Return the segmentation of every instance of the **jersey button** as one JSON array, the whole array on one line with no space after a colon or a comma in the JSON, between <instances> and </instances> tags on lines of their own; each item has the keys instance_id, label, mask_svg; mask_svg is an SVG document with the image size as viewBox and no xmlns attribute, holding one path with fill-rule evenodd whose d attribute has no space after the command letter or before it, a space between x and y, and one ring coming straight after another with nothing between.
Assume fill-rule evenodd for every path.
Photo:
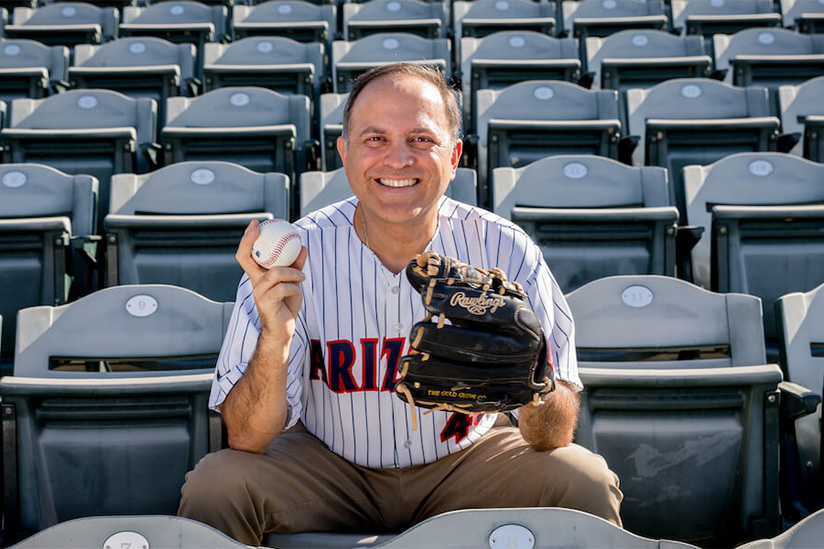
<instances>
[{"instance_id":1,"label":"jersey button","mask_svg":"<svg viewBox=\"0 0 824 549\"><path fill-rule=\"evenodd\" d=\"M400 291L400 287L398 286L394 286L396 287L392 287L391 292L393 294L398 294Z\"/></svg>"},{"instance_id":2,"label":"jersey button","mask_svg":"<svg viewBox=\"0 0 824 549\"><path fill-rule=\"evenodd\" d=\"M404 443L404 447L408 449L412 447L412 443L413 444L411 440L406 440Z\"/></svg>"},{"instance_id":3,"label":"jersey button","mask_svg":"<svg viewBox=\"0 0 824 549\"><path fill-rule=\"evenodd\" d=\"M402 324L397 324L395 327L395 329L396 333L400 334L404 332L404 325Z\"/></svg>"}]
</instances>

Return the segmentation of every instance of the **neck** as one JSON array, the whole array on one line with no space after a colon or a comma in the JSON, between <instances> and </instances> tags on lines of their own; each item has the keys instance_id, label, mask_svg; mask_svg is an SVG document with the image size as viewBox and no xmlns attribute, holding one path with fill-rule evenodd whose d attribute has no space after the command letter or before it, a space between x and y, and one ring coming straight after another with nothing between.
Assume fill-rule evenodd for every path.
<instances>
[{"instance_id":1,"label":"neck","mask_svg":"<svg viewBox=\"0 0 824 549\"><path fill-rule=\"evenodd\" d=\"M419 226L420 220L415 224L396 224L380 222L364 214L364 208L359 204L355 214L355 226L356 232L361 240L380 260L383 265L390 271L396 274L401 272L416 255L425 251L437 228L437 209L432 216L430 221Z\"/></svg>"}]
</instances>

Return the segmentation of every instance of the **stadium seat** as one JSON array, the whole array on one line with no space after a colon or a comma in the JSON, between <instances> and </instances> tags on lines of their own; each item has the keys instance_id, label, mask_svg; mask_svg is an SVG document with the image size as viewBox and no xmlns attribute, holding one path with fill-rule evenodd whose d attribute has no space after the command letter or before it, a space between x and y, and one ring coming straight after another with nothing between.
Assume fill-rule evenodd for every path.
<instances>
[{"instance_id":1,"label":"stadium seat","mask_svg":"<svg viewBox=\"0 0 824 549\"><path fill-rule=\"evenodd\" d=\"M148 98L133 99L114 91L99 89L87 90L73 90L41 99L18 99L13 101L5 127L0 132L0 140L5 146L3 153L3 162L47 164L69 174L87 174L96 177L99 182L98 227L102 226L102 218L108 210L110 179L114 173L143 173L149 170L149 162L144 155L154 145L156 129L156 103Z\"/></svg>"},{"instance_id":2,"label":"stadium seat","mask_svg":"<svg viewBox=\"0 0 824 549\"><path fill-rule=\"evenodd\" d=\"M342 161L336 147L337 138L342 134L343 110L349 93L330 93L321 95L319 116L320 120L320 138L322 153L322 169L327 172L342 167Z\"/></svg>"},{"instance_id":3,"label":"stadium seat","mask_svg":"<svg viewBox=\"0 0 824 549\"><path fill-rule=\"evenodd\" d=\"M780 12L783 16L783 26L793 29L806 34L816 34L824 32L824 7L819 0L779 0Z\"/></svg>"},{"instance_id":4,"label":"stadium seat","mask_svg":"<svg viewBox=\"0 0 824 549\"><path fill-rule=\"evenodd\" d=\"M348 92L354 79L360 74L374 67L400 61L414 62L438 67L448 79L452 74L451 56L449 42L446 38L429 39L406 33L390 33L372 34L355 41L336 40L332 45L331 69L333 92L338 93Z\"/></svg>"},{"instance_id":5,"label":"stadium seat","mask_svg":"<svg viewBox=\"0 0 824 549\"><path fill-rule=\"evenodd\" d=\"M119 29L120 36L151 36L164 39L174 43L192 43L196 46L195 76L202 81L204 43L222 41L227 36L227 26L228 8L224 5L208 5L192 0L174 0L150 4L146 6L132 6L124 8Z\"/></svg>"},{"instance_id":6,"label":"stadium seat","mask_svg":"<svg viewBox=\"0 0 824 549\"><path fill-rule=\"evenodd\" d=\"M102 45L79 45L74 48L74 60L68 70L68 77L72 87L81 89L102 88L117 91L133 98L147 97L156 100L158 110L157 119L159 125L165 124L166 101L169 97L196 94L198 85L195 79L195 47L191 44L175 44L159 38L149 37L120 38Z\"/></svg>"},{"instance_id":7,"label":"stadium seat","mask_svg":"<svg viewBox=\"0 0 824 549\"><path fill-rule=\"evenodd\" d=\"M347 2L342 4L342 39L352 41L369 35L388 31L410 33L426 38L447 38L447 3L416 0L370 0L362 3Z\"/></svg>"},{"instance_id":8,"label":"stadium seat","mask_svg":"<svg viewBox=\"0 0 824 549\"><path fill-rule=\"evenodd\" d=\"M563 155L541 159L521 168L498 167L494 169L492 177L492 211L519 224L544 251L545 259L562 290L567 293L588 282L605 276L623 274L657 274L674 276L676 264L675 241L678 212L671 202L666 169L656 167L630 167L611 159L590 155Z\"/></svg>"},{"instance_id":9,"label":"stadium seat","mask_svg":"<svg viewBox=\"0 0 824 549\"><path fill-rule=\"evenodd\" d=\"M78 289L90 273L81 262L80 254L72 254L73 237L82 237L95 234L95 213L98 182L95 178L85 175L68 175L48 166L35 164L0 164L0 315L5 316L0 351L0 359L10 360L13 356L17 310L36 305L52 305L66 303L72 291L83 294ZM76 280L77 286L72 289L72 283Z\"/></svg>"},{"instance_id":10,"label":"stadium seat","mask_svg":"<svg viewBox=\"0 0 824 549\"><path fill-rule=\"evenodd\" d=\"M696 283L716 291L746 293L760 297L764 305L764 330L771 355L776 358L777 329L772 305L778 297L787 293L810 290L824 281L824 235L821 231L824 221L824 166L790 155L779 153L747 153L733 155L706 166L689 166L683 169L688 223L705 228L704 234L692 252L693 271Z\"/></svg>"},{"instance_id":11,"label":"stadium seat","mask_svg":"<svg viewBox=\"0 0 824 549\"><path fill-rule=\"evenodd\" d=\"M587 37L587 49L586 70L592 82L591 89L616 89L619 93L622 124L625 128L627 123L626 100L626 90L636 88L646 89L669 79L681 78L710 77L713 65L713 59L705 53L702 36L687 36L681 37L659 30L632 29L617 32L606 37Z\"/></svg>"},{"instance_id":12,"label":"stadium seat","mask_svg":"<svg viewBox=\"0 0 824 549\"><path fill-rule=\"evenodd\" d=\"M353 194L343 169L339 168L333 171L323 172L319 171L307 172L301 174L299 182L299 192L300 202L299 215L302 216L331 204L350 198ZM445 195L456 200L472 205L476 205L477 184L475 171L467 168L458 168L456 176L450 183L446 191Z\"/></svg>"},{"instance_id":13,"label":"stadium seat","mask_svg":"<svg viewBox=\"0 0 824 549\"><path fill-rule=\"evenodd\" d=\"M820 396L824 391L824 306L824 283L807 292L793 292L780 297L774 302L779 339L780 360L788 380L811 390ZM787 506L797 504L800 517L824 508L824 481L821 468L822 430L822 410L820 401L815 413L798 417L792 427L797 449L794 460L786 465L786 469L794 472L797 482L787 488L795 491L784 495Z\"/></svg>"},{"instance_id":14,"label":"stadium seat","mask_svg":"<svg viewBox=\"0 0 824 549\"><path fill-rule=\"evenodd\" d=\"M713 37L715 54L716 70L725 72L725 82L738 86L763 86L768 88L770 92L772 114L779 115L778 88L782 85L798 85L814 77L824 75L824 35L803 35L787 29L773 29L755 28L742 30L732 35L717 34Z\"/></svg>"},{"instance_id":15,"label":"stadium seat","mask_svg":"<svg viewBox=\"0 0 824 549\"><path fill-rule=\"evenodd\" d=\"M238 165L220 161L206 162L177 162L145 175L123 174L115 176L112 181L112 204L104 221L106 248L106 285L127 284L170 284L188 288L210 299L221 301L234 301L238 281L243 273L235 258L238 243L246 227L252 219L289 218L290 182L284 174L256 173Z\"/></svg>"},{"instance_id":16,"label":"stadium seat","mask_svg":"<svg viewBox=\"0 0 824 549\"><path fill-rule=\"evenodd\" d=\"M732 547L743 541L772 536L778 532L778 425L781 373L779 366L765 363L760 299L749 295L713 293L676 278L651 275L605 277L591 282L566 295L576 323L576 342L583 385L576 442L604 456L621 480L623 526L637 535L696 543L703 547Z\"/></svg>"},{"instance_id":17,"label":"stadium seat","mask_svg":"<svg viewBox=\"0 0 824 549\"><path fill-rule=\"evenodd\" d=\"M632 155L632 165L656 165L666 167L669 171L676 204L683 220L685 216L685 203L681 171L684 166L692 164L708 164L730 154L742 152L775 150L780 125L778 117L770 116L767 88L755 87L737 87L705 78L679 79L666 80L649 89L631 89L627 91L627 105L629 121L629 134L639 141Z\"/></svg>"},{"instance_id":18,"label":"stadium seat","mask_svg":"<svg viewBox=\"0 0 824 549\"><path fill-rule=\"evenodd\" d=\"M67 87L66 80L66 73L69 62L69 49L64 46L47 46L35 41L26 39L4 40L0 49L0 100L7 102L20 98L38 99Z\"/></svg>"},{"instance_id":19,"label":"stadium seat","mask_svg":"<svg viewBox=\"0 0 824 549\"><path fill-rule=\"evenodd\" d=\"M500 166L520 167L544 157L562 154L595 154L617 159L620 131L617 91L611 90L590 91L572 83L560 81L528 81L515 84L500 90L478 90L478 115L474 125L477 134L469 139L477 143L474 162L479 178L479 205L486 206L491 203L489 181L493 169ZM465 148L471 156L474 152L465 143ZM469 157L470 167L473 160Z\"/></svg>"},{"instance_id":20,"label":"stadium seat","mask_svg":"<svg viewBox=\"0 0 824 549\"><path fill-rule=\"evenodd\" d=\"M315 145L310 139L310 103L308 97L300 95L284 95L264 88L245 86L220 88L194 98L174 97L168 101L168 122L160 132L167 164L189 160L223 160L239 164L257 172L275 172L284 174L292 181L296 181L296 174L308 170L307 157L317 154ZM316 169L314 160L310 169Z\"/></svg>"},{"instance_id":21,"label":"stadium seat","mask_svg":"<svg viewBox=\"0 0 824 549\"><path fill-rule=\"evenodd\" d=\"M59 45L71 47L77 44L99 44L114 39L118 36L118 13L116 9L109 7L100 8L90 3L80 2L61 2L34 8L24 7L13 8L12 22L3 28L3 37L9 38L34 40L48 46Z\"/></svg>"},{"instance_id":22,"label":"stadium seat","mask_svg":"<svg viewBox=\"0 0 824 549\"><path fill-rule=\"evenodd\" d=\"M5 532L32 533L66 520L98 515L176 514L185 474L209 451L221 448L220 419L209 415L207 404L214 364L231 317L232 304L210 301L187 289L163 285L130 285L102 289L71 303L55 307L47 306L27 308L19 312L13 376L0 378L3 414L3 460L6 491Z\"/></svg>"},{"instance_id":23,"label":"stadium seat","mask_svg":"<svg viewBox=\"0 0 824 549\"><path fill-rule=\"evenodd\" d=\"M773 0L671 0L672 18L673 29L683 34L697 34L705 37L705 46L708 54L713 55L712 46L712 36L716 34L733 34L741 30L756 27L781 27L782 21L781 15L775 12L773 5Z\"/></svg>"},{"instance_id":24,"label":"stadium seat","mask_svg":"<svg viewBox=\"0 0 824 549\"><path fill-rule=\"evenodd\" d=\"M318 42L330 45L338 36L337 15L337 8L335 4L318 5L307 1L295 0L266 1L255 5L236 5L233 9L233 31L235 40L251 36L264 36L269 37L282 36L301 42Z\"/></svg>"},{"instance_id":25,"label":"stadium seat","mask_svg":"<svg viewBox=\"0 0 824 549\"><path fill-rule=\"evenodd\" d=\"M563 33L577 39L579 44L579 55L582 60L587 59L586 42L588 37L604 37L619 31L630 29L644 29L665 30L669 29L669 20L664 11L663 3L659 0L566 0L561 3L563 14Z\"/></svg>"},{"instance_id":26,"label":"stadium seat","mask_svg":"<svg viewBox=\"0 0 824 549\"><path fill-rule=\"evenodd\" d=\"M477 0L473 1L457 0L452 3L453 13L452 24L454 31L455 46L459 46L461 38L466 37L481 38L497 32L508 30L527 31L537 32L551 36L555 36L556 14L552 3L546 2L535 2L528 0ZM456 52L456 61L460 61L460 52Z\"/></svg>"},{"instance_id":27,"label":"stadium seat","mask_svg":"<svg viewBox=\"0 0 824 549\"><path fill-rule=\"evenodd\" d=\"M820 76L797 85L785 85L779 87L779 104L782 127L785 134L797 134L800 138L799 142L789 151L793 154L802 155L806 158L819 162L824 162L824 141L821 137L824 132L824 104L821 100L824 89L824 76Z\"/></svg>"},{"instance_id":28,"label":"stadium seat","mask_svg":"<svg viewBox=\"0 0 824 549\"><path fill-rule=\"evenodd\" d=\"M461 78L465 125L468 131L475 131L471 126L477 115L477 91L483 89L501 89L515 83L530 80L560 80L577 83L581 74L581 62L578 57L576 42L569 38L559 39L538 32L517 30L511 31L503 30L480 38L466 37L461 39L461 57L459 77Z\"/></svg>"}]
</instances>

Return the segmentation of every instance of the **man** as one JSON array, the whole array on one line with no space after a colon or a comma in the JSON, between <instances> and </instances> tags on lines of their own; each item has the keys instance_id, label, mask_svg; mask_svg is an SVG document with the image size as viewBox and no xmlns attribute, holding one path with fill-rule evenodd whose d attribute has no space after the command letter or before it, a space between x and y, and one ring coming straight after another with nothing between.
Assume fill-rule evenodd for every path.
<instances>
[{"instance_id":1,"label":"man","mask_svg":"<svg viewBox=\"0 0 824 549\"><path fill-rule=\"evenodd\" d=\"M620 525L618 480L599 456L571 443L578 407L578 379L572 323L567 306L537 247L517 226L488 212L443 197L461 156L460 113L455 96L438 71L411 64L396 64L371 71L356 81L345 108L343 134L337 145L355 198L332 205L297 222L305 248L291 268L261 269L250 256L258 231L253 221L238 246L237 259L246 273L240 284L233 318L219 359L210 403L223 415L231 448L206 456L186 479L179 514L212 525L245 544L258 545L264 532L401 530L432 515L463 508L558 506L588 511ZM425 315L420 297L407 280L403 269L417 254L430 249L481 268L498 267L523 286L547 336L558 385L541 406L521 407L517 429L497 414L467 415L442 411L423 415L393 395L399 357L409 350L408 329ZM412 413L417 414L417 430L412 430Z\"/></svg>"}]
</instances>

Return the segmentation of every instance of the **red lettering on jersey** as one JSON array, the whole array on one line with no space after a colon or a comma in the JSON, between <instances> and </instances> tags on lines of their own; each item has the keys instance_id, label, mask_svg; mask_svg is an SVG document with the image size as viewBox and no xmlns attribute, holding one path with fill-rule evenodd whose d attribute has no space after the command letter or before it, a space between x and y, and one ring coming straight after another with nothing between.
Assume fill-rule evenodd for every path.
<instances>
[{"instance_id":1,"label":"red lettering on jersey","mask_svg":"<svg viewBox=\"0 0 824 549\"><path fill-rule=\"evenodd\" d=\"M352 375L351 370L355 362L355 348L351 341L344 340L327 342L327 347L329 355L329 387L334 392L340 393L353 392L359 390Z\"/></svg>"},{"instance_id":2,"label":"red lettering on jersey","mask_svg":"<svg viewBox=\"0 0 824 549\"><path fill-rule=\"evenodd\" d=\"M324 360L321 343L319 340L311 340L310 361L310 380L317 380L321 379L325 385L329 386Z\"/></svg>"},{"instance_id":3,"label":"red lettering on jersey","mask_svg":"<svg viewBox=\"0 0 824 549\"><path fill-rule=\"evenodd\" d=\"M406 338L393 338L391 339L384 339L381 358L386 357L387 363L386 372L382 383L381 390L386 391L394 391L395 384L401 379L397 375L397 368L402 354L405 341Z\"/></svg>"},{"instance_id":4,"label":"red lettering on jersey","mask_svg":"<svg viewBox=\"0 0 824 549\"><path fill-rule=\"evenodd\" d=\"M455 442L459 443L468 436L470 427L479 424L485 414L468 414L453 412L450 416L444 428L439 435L442 442L446 442L450 437L455 437Z\"/></svg>"},{"instance_id":5,"label":"red lettering on jersey","mask_svg":"<svg viewBox=\"0 0 824 549\"><path fill-rule=\"evenodd\" d=\"M363 376L362 374L362 386L361 390L366 391L373 391L377 390L377 382L378 360L377 351L379 339L361 339Z\"/></svg>"}]
</instances>

